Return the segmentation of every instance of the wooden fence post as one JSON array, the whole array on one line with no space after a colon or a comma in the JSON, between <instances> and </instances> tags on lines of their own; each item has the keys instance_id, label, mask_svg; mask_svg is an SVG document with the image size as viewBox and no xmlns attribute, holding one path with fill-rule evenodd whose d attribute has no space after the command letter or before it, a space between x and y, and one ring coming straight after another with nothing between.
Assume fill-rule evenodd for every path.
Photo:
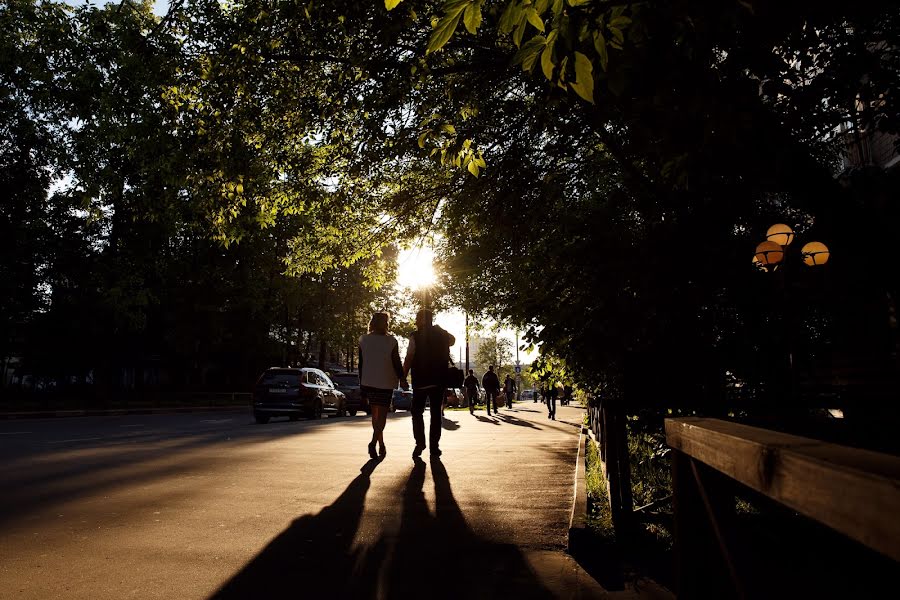
<instances>
[{"instance_id":1,"label":"wooden fence post","mask_svg":"<svg viewBox=\"0 0 900 600\"><path fill-rule=\"evenodd\" d=\"M745 591L737 571L737 566L733 551L734 547L730 540L733 529L734 496L724 476L681 452L674 451L672 460L674 503L677 594L679 598L692 599L745 598Z\"/></svg>"},{"instance_id":2,"label":"wooden fence post","mask_svg":"<svg viewBox=\"0 0 900 600\"><path fill-rule=\"evenodd\" d=\"M611 406L607 401L601 410L604 425L603 448L605 452L606 478L610 504L611 515L617 538L621 542L629 542L632 533L633 517L633 503L630 473L630 461L627 442L627 433L625 413L621 406Z\"/></svg>"}]
</instances>

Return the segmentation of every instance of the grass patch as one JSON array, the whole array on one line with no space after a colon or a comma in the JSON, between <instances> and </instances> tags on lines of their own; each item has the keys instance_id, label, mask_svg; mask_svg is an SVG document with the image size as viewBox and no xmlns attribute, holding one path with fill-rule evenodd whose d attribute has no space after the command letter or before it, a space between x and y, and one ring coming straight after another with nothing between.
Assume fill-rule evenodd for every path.
<instances>
[{"instance_id":1,"label":"grass patch","mask_svg":"<svg viewBox=\"0 0 900 600\"><path fill-rule=\"evenodd\" d=\"M611 541L615 538L608 498L607 484L602 471L599 449L597 445L592 439L588 439L586 454L586 487L588 499L588 508L587 523L594 534L605 540Z\"/></svg>"}]
</instances>

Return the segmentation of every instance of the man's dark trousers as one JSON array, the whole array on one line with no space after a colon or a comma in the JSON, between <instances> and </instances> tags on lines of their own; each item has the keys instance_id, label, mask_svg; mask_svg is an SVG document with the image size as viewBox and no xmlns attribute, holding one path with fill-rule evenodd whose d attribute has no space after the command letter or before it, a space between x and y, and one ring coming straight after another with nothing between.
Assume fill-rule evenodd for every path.
<instances>
[{"instance_id":1,"label":"man's dark trousers","mask_svg":"<svg viewBox=\"0 0 900 600\"><path fill-rule=\"evenodd\" d=\"M497 390L486 390L486 407L488 415L492 414L491 413L491 407L493 404L493 409L496 414L498 412L498 408L496 402L499 391Z\"/></svg>"},{"instance_id":2,"label":"man's dark trousers","mask_svg":"<svg viewBox=\"0 0 900 600\"><path fill-rule=\"evenodd\" d=\"M548 417L555 420L556 406L556 396L550 393L547 397L546 401L548 408Z\"/></svg>"},{"instance_id":3,"label":"man's dark trousers","mask_svg":"<svg viewBox=\"0 0 900 600\"><path fill-rule=\"evenodd\" d=\"M426 399L430 402L429 448L432 453L438 450L442 429L442 400L445 394L445 388L435 388L418 389L414 387L411 411L413 423L413 432L416 445L425 448L425 441L424 414Z\"/></svg>"}]
</instances>

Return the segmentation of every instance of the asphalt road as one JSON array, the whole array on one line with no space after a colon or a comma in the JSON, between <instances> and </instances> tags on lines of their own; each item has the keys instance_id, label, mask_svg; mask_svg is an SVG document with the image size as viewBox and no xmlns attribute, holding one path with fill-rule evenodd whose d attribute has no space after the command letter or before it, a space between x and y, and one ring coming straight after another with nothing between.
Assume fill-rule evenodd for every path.
<instances>
[{"instance_id":1,"label":"asphalt road","mask_svg":"<svg viewBox=\"0 0 900 600\"><path fill-rule=\"evenodd\" d=\"M523 598L586 597L584 590L573 592L571 580L582 576L564 555L582 408L558 407L558 421L549 421L541 405L528 402L493 417L450 410L443 422L442 460L412 461L411 420L405 411L390 415L386 430L387 458L370 461L365 449L372 429L364 416L256 425L248 413L208 413L0 421L0 597L5 598L389 598L494 598L513 594Z\"/></svg>"}]
</instances>

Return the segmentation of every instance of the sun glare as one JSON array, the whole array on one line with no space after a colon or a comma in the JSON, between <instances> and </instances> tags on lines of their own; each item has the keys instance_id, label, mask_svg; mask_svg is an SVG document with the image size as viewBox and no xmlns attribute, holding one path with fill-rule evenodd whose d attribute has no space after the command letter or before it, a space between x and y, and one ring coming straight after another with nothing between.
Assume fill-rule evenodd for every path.
<instances>
[{"instance_id":1,"label":"sun glare","mask_svg":"<svg viewBox=\"0 0 900 600\"><path fill-rule=\"evenodd\" d=\"M431 286L435 283L436 279L433 264L434 255L431 248L423 247L418 247L400 251L398 258L398 270L397 281L400 286L419 289Z\"/></svg>"}]
</instances>

